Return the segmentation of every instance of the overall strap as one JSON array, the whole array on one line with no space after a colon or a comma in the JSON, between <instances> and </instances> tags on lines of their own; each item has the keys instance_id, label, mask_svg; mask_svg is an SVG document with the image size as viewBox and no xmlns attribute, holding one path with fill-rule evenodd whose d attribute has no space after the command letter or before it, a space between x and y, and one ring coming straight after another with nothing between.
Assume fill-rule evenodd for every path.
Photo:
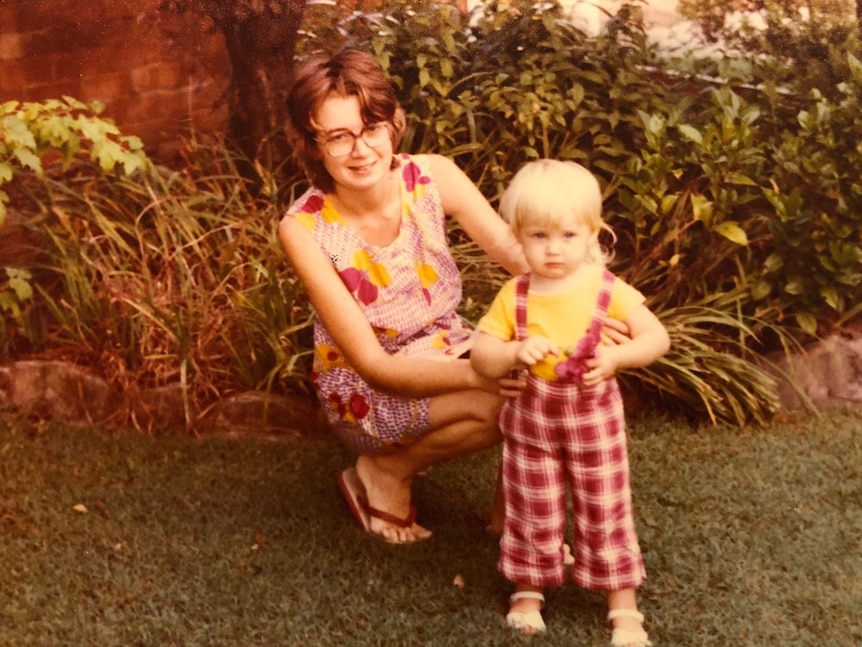
<instances>
[{"instance_id":1,"label":"overall strap","mask_svg":"<svg viewBox=\"0 0 862 647\"><path fill-rule=\"evenodd\" d=\"M605 269L602 276L602 280L595 309L588 333L591 338L598 340L603 325L605 320L611 297L611 292L615 278L609 270Z\"/></svg>"},{"instance_id":2,"label":"overall strap","mask_svg":"<svg viewBox=\"0 0 862 647\"><path fill-rule=\"evenodd\" d=\"M521 341L527 339L528 335L527 330L527 304L530 279L530 274L525 274L520 276L516 279L515 296L515 306L516 340Z\"/></svg>"}]
</instances>

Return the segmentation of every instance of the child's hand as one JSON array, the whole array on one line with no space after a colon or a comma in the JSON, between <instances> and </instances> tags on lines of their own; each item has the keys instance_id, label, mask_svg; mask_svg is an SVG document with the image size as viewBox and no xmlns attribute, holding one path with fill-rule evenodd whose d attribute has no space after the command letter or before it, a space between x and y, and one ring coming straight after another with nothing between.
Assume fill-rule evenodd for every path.
<instances>
[{"instance_id":1,"label":"child's hand","mask_svg":"<svg viewBox=\"0 0 862 647\"><path fill-rule=\"evenodd\" d=\"M558 355L558 349L556 345L545 337L539 336L533 336L520 343L516 351L516 360L523 366L532 366L549 354Z\"/></svg>"},{"instance_id":2,"label":"child's hand","mask_svg":"<svg viewBox=\"0 0 862 647\"><path fill-rule=\"evenodd\" d=\"M615 373L619 365L615 348L601 345L596 346L595 356L585 361L586 365L590 370L583 375L583 383L587 386L593 386L612 377Z\"/></svg>"}]
</instances>

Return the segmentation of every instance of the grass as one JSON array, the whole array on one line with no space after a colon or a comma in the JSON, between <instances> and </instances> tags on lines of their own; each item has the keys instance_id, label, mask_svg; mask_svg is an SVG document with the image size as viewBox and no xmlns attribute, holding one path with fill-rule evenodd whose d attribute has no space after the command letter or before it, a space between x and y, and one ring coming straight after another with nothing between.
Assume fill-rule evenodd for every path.
<instances>
[{"instance_id":1,"label":"grass","mask_svg":"<svg viewBox=\"0 0 862 647\"><path fill-rule=\"evenodd\" d=\"M334 479L351 458L334 440L323 438L296 444L275 444L255 439L162 437L0 421L0 646L148 646L525 645L605 646L608 642L602 596L568 585L550 592L546 612L549 634L531 641L511 635L502 622L509 585L495 572L496 544L483 529L498 454L493 451L435 468L415 485L421 520L436 532L432 540L410 547L390 547L365 535L353 524ZM862 637L862 412L834 411L822 418L798 417L760 430L729 427L690 429L661 419L633 424L631 448L637 519L649 577L639 593L655 644L670 647L784 645L829 647L858 645Z\"/></svg>"}]
</instances>

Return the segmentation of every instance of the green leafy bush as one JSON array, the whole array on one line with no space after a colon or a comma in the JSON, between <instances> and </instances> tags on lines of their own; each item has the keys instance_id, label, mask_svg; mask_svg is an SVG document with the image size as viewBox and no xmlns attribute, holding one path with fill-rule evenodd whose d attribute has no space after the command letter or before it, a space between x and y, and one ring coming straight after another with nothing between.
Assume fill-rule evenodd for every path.
<instances>
[{"instance_id":1,"label":"green leafy bush","mask_svg":"<svg viewBox=\"0 0 862 647\"><path fill-rule=\"evenodd\" d=\"M789 348L858 314L862 297L859 276L862 154L854 142L859 128L859 63L847 56L849 75L831 92L806 93L703 79L666 68L645 36L638 6L625 4L599 37L590 37L568 23L559 4L516 1L487 5L467 16L447 4L394 2L377 12L352 12L316 5L311 8L301 55L349 42L372 51L390 75L410 118L404 148L451 155L494 203L523 162L544 156L580 160L598 175L604 187L606 217L619 236L612 269L643 290L672 335L673 351L654 366L622 376L629 390L698 419L739 423L767 421L778 406L774 379L764 363L765 353ZM17 187L28 195L28 224L50 259L7 279L6 324L28 353L59 347L120 381L157 385L180 381L198 409L217 396L239 388L305 389L311 315L304 293L277 246L274 229L281 209L304 186L305 178L280 176L257 160L241 160L260 174L256 192L237 170L238 159L222 141L211 146L192 141L183 171L130 166L128 178L106 170L98 155L83 160L79 149L39 180L37 166L18 163ZM450 235L465 278L464 316L475 323L505 278L455 226ZM32 299L18 290L23 281L37 289Z\"/></svg>"},{"instance_id":2,"label":"green leafy bush","mask_svg":"<svg viewBox=\"0 0 862 647\"><path fill-rule=\"evenodd\" d=\"M493 201L514 172L525 160L545 156L580 160L595 171L604 184L606 216L619 235L614 269L646 292L672 332L688 330L693 316L709 344L695 344L691 334L679 334L672 361L636 376L644 386L685 401L712 419L765 420L775 408L774 381L762 367L762 354L789 348L853 315L860 296L856 276L860 233L835 200L847 200L853 189L816 176L831 172L821 160L849 157L805 132L809 112L804 92L741 84L758 65L738 66L731 83L688 76L658 57L655 45L647 41L637 4L624 5L601 36L591 38L570 24L558 3L487 3L467 17L445 5L394 3L373 14L356 12L333 29L375 54L396 84L413 126L404 141L408 151L437 151L454 157ZM727 375L754 388L756 405L738 391L712 392L691 380L686 364L694 358L704 375ZM480 316L496 282L466 276L469 317ZM810 162L813 177L803 182L789 165L793 146L807 141ZM333 49L344 42L330 33L311 35L308 49ZM816 194L828 210L813 219L807 202ZM835 110L846 120L855 120L857 112L847 101ZM852 142L853 123L844 123L839 143ZM819 182L822 188L801 197L802 187ZM847 176L860 175L854 165Z\"/></svg>"},{"instance_id":3,"label":"green leafy bush","mask_svg":"<svg viewBox=\"0 0 862 647\"><path fill-rule=\"evenodd\" d=\"M42 102L25 102L11 101L0 104L0 229L6 220L9 195L4 189L21 172L33 174L40 178L44 176L44 163L60 163L62 170L68 170L74 161L83 155L96 163L104 174L120 174L128 176L148 166L149 162L139 138L122 135L113 122L99 117L103 107L100 103L86 104L70 97L65 97L61 100L49 100ZM7 265L4 269L5 278L0 276L0 310L10 321L13 330L26 330L31 326L22 318L21 306L32 297L31 274L26 268ZM0 347L7 347L10 337L8 330L0 333Z\"/></svg>"},{"instance_id":4,"label":"green leafy bush","mask_svg":"<svg viewBox=\"0 0 862 647\"><path fill-rule=\"evenodd\" d=\"M97 163L104 173L112 173L118 166L126 176L145 167L148 161L139 138L123 135L112 121L97 117L105 107L99 103L86 104L71 97L65 97L61 100L49 100L42 102L26 102L10 101L0 105L0 186L12 180L17 169L28 169L41 176L43 172L43 157L48 153L58 154L65 170L78 155L84 154ZM0 227L5 217L8 195L0 189Z\"/></svg>"}]
</instances>

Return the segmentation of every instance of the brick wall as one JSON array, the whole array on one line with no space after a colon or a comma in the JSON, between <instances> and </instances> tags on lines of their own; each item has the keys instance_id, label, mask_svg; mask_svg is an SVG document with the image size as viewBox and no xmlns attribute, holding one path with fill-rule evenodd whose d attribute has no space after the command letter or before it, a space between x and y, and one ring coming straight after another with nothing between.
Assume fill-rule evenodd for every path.
<instances>
[{"instance_id":1,"label":"brick wall","mask_svg":"<svg viewBox=\"0 0 862 647\"><path fill-rule=\"evenodd\" d=\"M205 133L224 129L228 109L223 98L228 79L229 66L220 37L208 31L205 24L188 17L162 16L155 10L160 0L0 0L0 100L36 101L68 95L87 102L98 100L107 106L103 116L113 119L124 133L141 136L150 154L166 155L175 147L179 136L194 130Z\"/></svg>"}]
</instances>

